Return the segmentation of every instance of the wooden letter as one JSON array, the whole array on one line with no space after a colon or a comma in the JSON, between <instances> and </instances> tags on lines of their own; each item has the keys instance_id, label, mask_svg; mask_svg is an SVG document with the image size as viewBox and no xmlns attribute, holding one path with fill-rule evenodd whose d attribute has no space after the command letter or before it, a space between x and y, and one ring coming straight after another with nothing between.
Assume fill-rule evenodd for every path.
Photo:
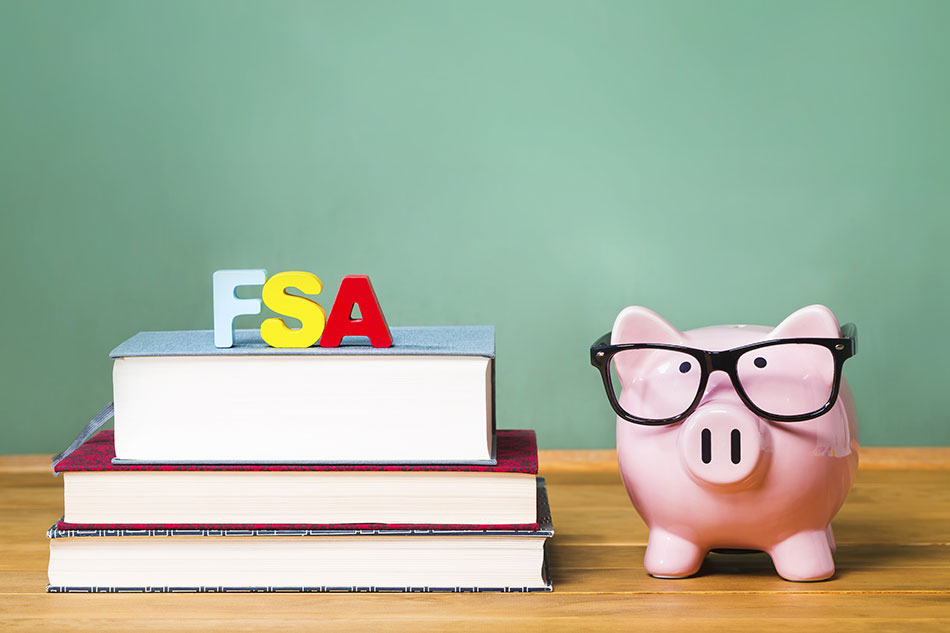
<instances>
[{"instance_id":1,"label":"wooden letter","mask_svg":"<svg viewBox=\"0 0 950 633\"><path fill-rule=\"evenodd\" d=\"M317 276L307 272L288 271L276 274L266 281L262 291L262 299L270 309L281 314L299 319L301 323L300 329L290 329L281 318L269 318L262 323L260 329L263 340L272 347L285 348L303 348L312 346L319 340L326 324L326 315L321 305L311 299L287 293L287 287L294 287L307 294L319 294L322 290L322 283Z\"/></svg>"},{"instance_id":2,"label":"wooden letter","mask_svg":"<svg viewBox=\"0 0 950 633\"><path fill-rule=\"evenodd\" d=\"M261 299L240 299L236 297L235 291L238 286L265 284L266 270L260 269L249 269L247 270L220 270L213 273L213 307L214 341L215 346L221 348L230 348L233 344L233 319L239 315L252 315L261 313Z\"/></svg>"},{"instance_id":3,"label":"wooden letter","mask_svg":"<svg viewBox=\"0 0 950 633\"><path fill-rule=\"evenodd\" d=\"M392 337L368 276L364 275L349 275L343 278L322 337L320 341L320 347L338 347L344 336L367 336L373 347L388 347L392 345ZM360 310L360 318L352 318L353 305L358 305Z\"/></svg>"}]
</instances>

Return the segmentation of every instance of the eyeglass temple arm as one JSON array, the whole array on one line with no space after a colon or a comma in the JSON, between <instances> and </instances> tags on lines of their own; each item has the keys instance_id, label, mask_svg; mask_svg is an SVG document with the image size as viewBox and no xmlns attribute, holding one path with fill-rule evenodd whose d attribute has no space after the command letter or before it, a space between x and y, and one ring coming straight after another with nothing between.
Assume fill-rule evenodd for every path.
<instances>
[{"instance_id":1,"label":"eyeglass temple arm","mask_svg":"<svg viewBox=\"0 0 950 633\"><path fill-rule=\"evenodd\" d=\"M598 338L591 346L593 348L597 347L601 347L610 345L611 338L612 332L607 332Z\"/></svg>"},{"instance_id":2,"label":"eyeglass temple arm","mask_svg":"<svg viewBox=\"0 0 950 633\"><path fill-rule=\"evenodd\" d=\"M847 338L851 340L852 345L851 354L854 355L857 353L857 341L858 341L856 324L852 323L846 323L840 327L842 338Z\"/></svg>"}]
</instances>

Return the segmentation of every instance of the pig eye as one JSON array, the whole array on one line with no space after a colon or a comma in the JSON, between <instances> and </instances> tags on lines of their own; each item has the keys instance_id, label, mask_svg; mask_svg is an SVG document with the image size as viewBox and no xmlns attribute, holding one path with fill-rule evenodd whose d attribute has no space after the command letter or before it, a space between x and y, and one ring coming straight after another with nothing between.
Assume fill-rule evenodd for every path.
<instances>
[{"instance_id":1,"label":"pig eye","mask_svg":"<svg viewBox=\"0 0 950 633\"><path fill-rule=\"evenodd\" d=\"M689 362L682 362L679 367L679 371L684 374L685 374L690 371L691 367L691 363Z\"/></svg>"},{"instance_id":2,"label":"pig eye","mask_svg":"<svg viewBox=\"0 0 950 633\"><path fill-rule=\"evenodd\" d=\"M753 362L755 366L761 369L762 368L766 367L767 363L766 359L762 357L756 357Z\"/></svg>"}]
</instances>

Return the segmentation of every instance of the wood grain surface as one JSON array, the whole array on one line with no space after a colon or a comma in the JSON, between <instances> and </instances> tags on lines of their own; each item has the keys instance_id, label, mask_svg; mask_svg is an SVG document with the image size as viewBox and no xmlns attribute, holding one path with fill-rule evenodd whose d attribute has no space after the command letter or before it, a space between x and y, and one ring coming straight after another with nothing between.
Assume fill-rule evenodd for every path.
<instances>
[{"instance_id":1,"label":"wood grain surface","mask_svg":"<svg viewBox=\"0 0 950 633\"><path fill-rule=\"evenodd\" d=\"M950 449L876 448L865 450L855 487L833 524L839 544L836 577L821 583L790 583L779 579L766 555L710 555L698 576L683 580L658 580L646 575L641 564L648 531L631 507L620 481L613 451L541 451L542 474L547 477L556 533L548 547L555 592L549 594L380 594L376 595L304 594L46 594L47 528L62 512L62 480L48 473L48 456L0 456L0 630L89 631L249 630L274 631L528 631L681 630L726 631L801 630L950 631Z\"/></svg>"}]
</instances>

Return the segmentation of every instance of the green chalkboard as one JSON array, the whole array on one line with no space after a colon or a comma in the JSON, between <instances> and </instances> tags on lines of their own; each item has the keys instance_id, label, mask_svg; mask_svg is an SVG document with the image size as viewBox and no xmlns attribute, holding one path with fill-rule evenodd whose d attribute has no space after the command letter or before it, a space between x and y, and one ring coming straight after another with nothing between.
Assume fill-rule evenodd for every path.
<instances>
[{"instance_id":1,"label":"green chalkboard","mask_svg":"<svg viewBox=\"0 0 950 633\"><path fill-rule=\"evenodd\" d=\"M861 352L845 368L858 402L864 444L950 444L946 396L950 375L948 265L950 178L950 2L488 2L1 1L0 6L0 252L3 276L0 452L57 452L111 396L110 349L139 330L211 329L211 272L221 267L311 271L323 278L327 309L344 273L369 273L391 325L492 324L497 327L498 426L536 428L542 448L613 447L615 421L588 360L588 347L625 305L642 304L659 312L681 329L720 323L774 324L804 304L823 303L860 329ZM238 327L255 327L260 320L242 316Z\"/></svg>"}]
</instances>

